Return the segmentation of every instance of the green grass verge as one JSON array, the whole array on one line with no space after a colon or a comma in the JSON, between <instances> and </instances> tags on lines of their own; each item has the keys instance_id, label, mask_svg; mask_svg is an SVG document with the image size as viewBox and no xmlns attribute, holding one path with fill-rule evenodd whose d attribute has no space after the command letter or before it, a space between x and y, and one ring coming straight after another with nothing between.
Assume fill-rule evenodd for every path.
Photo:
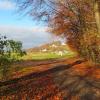
<instances>
[{"instance_id":1,"label":"green grass verge","mask_svg":"<svg viewBox=\"0 0 100 100\"><path fill-rule=\"evenodd\" d=\"M52 59L61 58L65 58L66 57L67 58L75 56L75 53L71 52L63 54L62 56L58 54L54 53L46 53L37 52L33 53L29 53L25 56L22 57L23 60L29 60L27 59L34 60L41 60Z\"/></svg>"}]
</instances>

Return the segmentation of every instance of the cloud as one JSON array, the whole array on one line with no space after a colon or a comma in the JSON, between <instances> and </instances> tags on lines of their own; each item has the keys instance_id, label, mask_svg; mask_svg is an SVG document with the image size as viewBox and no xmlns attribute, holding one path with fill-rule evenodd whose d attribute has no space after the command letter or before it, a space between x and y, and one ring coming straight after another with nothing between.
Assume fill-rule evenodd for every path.
<instances>
[{"instance_id":1,"label":"cloud","mask_svg":"<svg viewBox=\"0 0 100 100\"><path fill-rule=\"evenodd\" d=\"M38 46L46 43L51 43L49 42L61 40L63 39L59 37L57 37L54 35L50 33L46 32L47 28L48 27L41 27L39 26L35 27L37 26L32 27L28 27L18 26L14 26L0 25L0 34L5 35L10 39L13 39L18 41L22 41L24 49L25 48L29 48Z\"/></svg>"},{"instance_id":2,"label":"cloud","mask_svg":"<svg viewBox=\"0 0 100 100\"><path fill-rule=\"evenodd\" d=\"M15 3L7 0L0 0L0 9L4 10L8 10L15 9L16 5L15 7Z\"/></svg>"},{"instance_id":3,"label":"cloud","mask_svg":"<svg viewBox=\"0 0 100 100\"><path fill-rule=\"evenodd\" d=\"M47 33L46 35L46 27L37 27L33 26L35 27L30 27L18 26L14 26L4 25L0 25L0 34L3 34L11 38L19 40L27 39L32 37L33 38L37 38L38 37L39 38L44 36L45 37L49 37Z\"/></svg>"},{"instance_id":4,"label":"cloud","mask_svg":"<svg viewBox=\"0 0 100 100\"><path fill-rule=\"evenodd\" d=\"M26 34L27 33L40 32L46 32L47 28L48 27L43 27L39 26L35 27L37 26L31 27L30 27L26 26L28 27L20 26L6 25L0 25L0 32L3 33L9 33L7 34L14 33L18 33L16 34L20 33L18 34L22 33Z\"/></svg>"}]
</instances>

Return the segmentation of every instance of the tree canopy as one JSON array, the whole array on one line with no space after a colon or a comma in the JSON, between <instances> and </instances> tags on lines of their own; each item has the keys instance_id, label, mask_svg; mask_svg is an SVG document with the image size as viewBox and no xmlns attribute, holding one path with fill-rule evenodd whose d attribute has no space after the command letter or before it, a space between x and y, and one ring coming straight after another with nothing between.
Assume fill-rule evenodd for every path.
<instances>
[{"instance_id":1,"label":"tree canopy","mask_svg":"<svg viewBox=\"0 0 100 100\"><path fill-rule=\"evenodd\" d=\"M10 67L11 63L12 63L17 60L18 60L18 57L22 56L26 53L22 50L22 43L20 41L16 41L7 39L7 37L5 36L0 35L0 74L3 74L1 75L3 79L7 78L8 73L11 66Z\"/></svg>"},{"instance_id":2,"label":"tree canopy","mask_svg":"<svg viewBox=\"0 0 100 100\"><path fill-rule=\"evenodd\" d=\"M24 12L27 14L28 14L34 18L44 20L49 24L47 25L51 28L51 32L58 35L62 35L66 36L66 42L68 43L72 50L75 50L81 56L96 63L99 63L100 55L100 45L99 47L100 41L99 43L100 39L100 1L98 0L17 0L18 5L19 3L19 8Z\"/></svg>"}]
</instances>

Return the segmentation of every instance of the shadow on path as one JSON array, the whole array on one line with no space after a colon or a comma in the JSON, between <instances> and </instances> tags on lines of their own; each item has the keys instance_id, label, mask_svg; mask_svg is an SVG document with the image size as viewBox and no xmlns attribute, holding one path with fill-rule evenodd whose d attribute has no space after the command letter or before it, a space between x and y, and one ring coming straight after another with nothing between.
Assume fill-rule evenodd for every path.
<instances>
[{"instance_id":1,"label":"shadow on path","mask_svg":"<svg viewBox=\"0 0 100 100\"><path fill-rule=\"evenodd\" d=\"M65 65L54 66L54 68L41 72L32 73L28 75L13 79L8 81L2 82L0 82L0 100L100 100L100 78L96 79L93 77L92 76L94 69L95 68L90 67L86 67L84 64L85 61L81 60L78 60L73 63Z\"/></svg>"}]
</instances>

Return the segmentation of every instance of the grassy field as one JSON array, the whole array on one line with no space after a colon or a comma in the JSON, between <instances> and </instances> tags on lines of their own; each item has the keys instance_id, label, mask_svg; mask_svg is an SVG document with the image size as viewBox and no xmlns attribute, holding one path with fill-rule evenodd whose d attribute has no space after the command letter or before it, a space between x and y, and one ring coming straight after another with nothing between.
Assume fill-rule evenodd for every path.
<instances>
[{"instance_id":1,"label":"grassy field","mask_svg":"<svg viewBox=\"0 0 100 100\"><path fill-rule=\"evenodd\" d=\"M47 52L43 53L45 52L36 52L32 53L29 53L21 58L24 60L40 60L53 59L63 58L67 58L75 56L75 53L71 52L65 53L61 55L55 53Z\"/></svg>"},{"instance_id":2,"label":"grassy field","mask_svg":"<svg viewBox=\"0 0 100 100\"><path fill-rule=\"evenodd\" d=\"M61 45L61 43L59 42L53 42L55 43L47 44L46 44L42 46L35 48L33 48L26 50L26 55L25 55L22 57L18 56L16 53L12 53L12 59L16 58L16 61L12 63L9 67L8 69L7 67L7 80L9 76L9 78L16 77L22 75L26 75L26 74L34 72L34 71L38 69L34 69L34 66L36 66L41 63L42 64L46 63L47 65L48 61L49 61L53 63L53 61L63 59L61 58L67 59L68 57L68 59L76 56L76 53L71 51L70 50L67 45ZM0 72L0 80L4 79L2 77L2 74L3 76L2 72ZM42 68L41 66L40 70ZM1 71L2 71L2 69L0 70ZM55 62L54 63L55 65ZM48 65L47 66L48 68Z\"/></svg>"},{"instance_id":3,"label":"grassy field","mask_svg":"<svg viewBox=\"0 0 100 100\"><path fill-rule=\"evenodd\" d=\"M35 71L34 66L37 66L35 65L34 65L36 60L37 63L41 63L39 62L43 63L47 61L50 60L54 61L53 60L65 58L65 59L68 58L74 57L76 54L72 52L66 53L62 55L62 56L55 53L47 52L35 52L33 53L29 53L21 58L17 58L19 59L19 62L15 62L17 63L11 65L9 70L8 75L9 78L14 77L16 77L22 75L26 75L27 73L31 73ZM2 75L0 75L0 81L2 79ZM44 61L44 62L40 62L43 61ZM20 61L21 60L23 61Z\"/></svg>"},{"instance_id":4,"label":"grassy field","mask_svg":"<svg viewBox=\"0 0 100 100\"><path fill-rule=\"evenodd\" d=\"M68 51L64 53L64 52L61 54L59 54L58 50L57 52L53 51L55 52L42 52L36 51L38 52L27 52L27 55L25 55L22 57L17 57L17 55L16 58L19 60L14 63L16 64L12 64L9 68L9 72L8 70L7 75L9 78L12 77L17 76L21 74L21 75L25 75L27 73L33 72L34 71L34 67L33 69L34 66L34 64L35 62L33 61L37 61L39 63L41 61L45 61L46 62L48 60L55 60L64 58L67 59L65 58L70 58L76 56L76 54L74 52ZM0 80L2 80L2 73L0 72L1 73L0 76ZM15 56L14 54L12 57L15 57ZM0 71L2 71L1 69Z\"/></svg>"},{"instance_id":5,"label":"grassy field","mask_svg":"<svg viewBox=\"0 0 100 100\"><path fill-rule=\"evenodd\" d=\"M42 45L42 46L34 48L31 48L27 50L26 49L27 55L23 56L22 59L25 60L43 60L52 59L67 58L75 56L76 54L71 51L68 46L69 45L62 45L61 42L57 41L52 43Z\"/></svg>"}]
</instances>

